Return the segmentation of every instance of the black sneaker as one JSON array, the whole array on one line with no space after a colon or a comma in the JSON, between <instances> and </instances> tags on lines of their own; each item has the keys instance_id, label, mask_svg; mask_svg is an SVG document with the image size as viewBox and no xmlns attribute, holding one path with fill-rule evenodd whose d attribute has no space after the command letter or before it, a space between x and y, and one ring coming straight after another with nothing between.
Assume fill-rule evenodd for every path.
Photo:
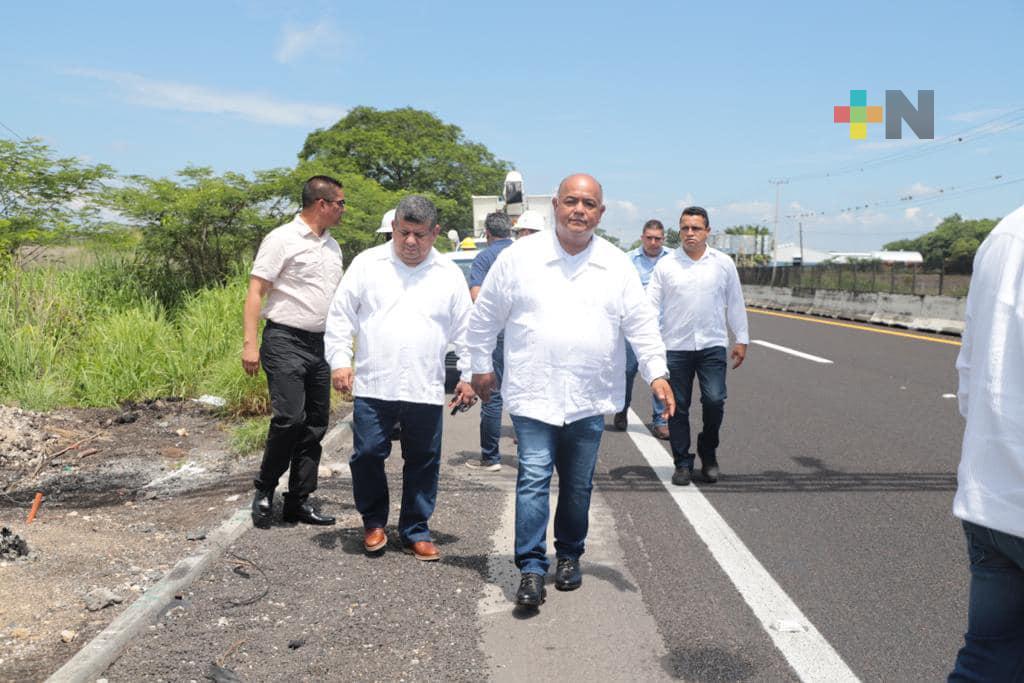
<instances>
[{"instance_id":1,"label":"black sneaker","mask_svg":"<svg viewBox=\"0 0 1024 683\"><path fill-rule=\"evenodd\" d=\"M679 486L686 486L690 484L692 474L690 468L684 466L682 467L676 467L671 480L674 485Z\"/></svg>"},{"instance_id":2,"label":"black sneaker","mask_svg":"<svg viewBox=\"0 0 1024 683\"><path fill-rule=\"evenodd\" d=\"M701 468L702 474L706 482L711 483L717 482L719 477L719 468L717 463L712 463Z\"/></svg>"},{"instance_id":3,"label":"black sneaker","mask_svg":"<svg viewBox=\"0 0 1024 683\"><path fill-rule=\"evenodd\" d=\"M269 491L270 492L257 489L252 504L252 520L254 527L262 529L268 529L271 525L273 490Z\"/></svg>"},{"instance_id":4,"label":"black sneaker","mask_svg":"<svg viewBox=\"0 0 1024 683\"><path fill-rule=\"evenodd\" d=\"M570 558L559 558L557 562L555 576L555 588L560 591L570 591L578 589L582 583L582 577L579 565L579 560Z\"/></svg>"},{"instance_id":5,"label":"black sneaker","mask_svg":"<svg viewBox=\"0 0 1024 683\"><path fill-rule=\"evenodd\" d=\"M627 414L625 410L615 414L613 418L613 424L614 428L620 431L626 431L628 424Z\"/></svg>"},{"instance_id":6,"label":"black sneaker","mask_svg":"<svg viewBox=\"0 0 1024 683\"><path fill-rule=\"evenodd\" d=\"M546 590L544 586L545 580L545 576L535 573L526 573L522 575L521 583L516 595L516 604L520 606L531 607L538 607L545 601L546 595Z\"/></svg>"}]
</instances>

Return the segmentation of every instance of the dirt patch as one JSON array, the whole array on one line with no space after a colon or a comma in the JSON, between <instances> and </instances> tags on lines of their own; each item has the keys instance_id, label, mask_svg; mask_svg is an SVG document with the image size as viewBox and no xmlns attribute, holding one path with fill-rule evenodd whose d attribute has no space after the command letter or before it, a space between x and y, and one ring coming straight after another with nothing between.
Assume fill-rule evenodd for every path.
<instances>
[{"instance_id":1,"label":"dirt patch","mask_svg":"<svg viewBox=\"0 0 1024 683\"><path fill-rule=\"evenodd\" d=\"M0 681L44 680L183 558L198 549L206 532L218 526L232 511L247 505L258 454L239 459L227 450L228 425L206 407L193 401L162 400L118 409L64 410L42 415L0 405L0 523L27 544L29 555L0 561ZM45 495L34 523L25 522L36 491Z\"/></svg>"}]
</instances>

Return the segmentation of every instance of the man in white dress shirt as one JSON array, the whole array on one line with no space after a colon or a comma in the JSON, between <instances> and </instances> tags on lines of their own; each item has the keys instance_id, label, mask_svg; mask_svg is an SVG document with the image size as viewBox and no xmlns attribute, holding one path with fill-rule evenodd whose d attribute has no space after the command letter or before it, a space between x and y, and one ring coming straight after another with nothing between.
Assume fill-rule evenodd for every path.
<instances>
[{"instance_id":1,"label":"man in white dress shirt","mask_svg":"<svg viewBox=\"0 0 1024 683\"><path fill-rule=\"evenodd\" d=\"M675 406L666 376L665 351L658 332L656 316L631 263L622 251L593 234L605 209L601 185L590 175L578 174L564 178L553 201L557 229L516 241L497 258L479 292L470 321L469 341L474 388L485 402L496 385L491 356L499 333L504 329L504 373L500 389L517 434L519 458L516 495L515 562L522 575L516 603L534 609L545 600L544 578L549 566L546 550L550 481L554 469L559 474L559 492L554 524L557 589L574 590L582 584L578 558L584 553L593 476L606 414L621 411L625 389L625 337L636 351L642 375L672 414Z\"/></svg>"},{"instance_id":2,"label":"man in white dress shirt","mask_svg":"<svg viewBox=\"0 0 1024 683\"><path fill-rule=\"evenodd\" d=\"M388 487L384 464L391 451L390 433L397 420L402 426L400 441L403 459L403 492L398 525L399 539L405 551L424 561L437 560L440 556L427 525L435 506L440 462L446 350L449 343L455 344L462 376L450 405L469 405L476 399L469 383L469 352L464 343L471 304L464 275L456 265L432 248L440 229L434 204L422 196L412 195L402 199L396 209L392 241L364 251L354 259L337 290L328 313L325 346L334 388L354 394L353 421L354 451L350 461L355 502L364 524L364 548L369 554L382 550L387 544L386 526L389 508ZM354 371L352 365L353 345L356 353Z\"/></svg>"},{"instance_id":3,"label":"man in white dress shirt","mask_svg":"<svg viewBox=\"0 0 1024 683\"><path fill-rule=\"evenodd\" d=\"M726 373L728 333L732 332L735 342L730 354L734 369L742 365L749 341L748 326L743 296L736 266L729 256L706 245L711 223L705 209L695 206L684 209L680 218L681 248L659 262L653 272L646 292L660 316L662 337L667 349L667 360L677 407L675 414L669 421L670 442L675 466L672 482L677 485L689 485L695 458L689 451L691 443L689 417L694 375L698 378L701 394L703 428L697 439L697 454L701 457L702 473L706 482L715 483L719 476L717 452L726 396Z\"/></svg>"},{"instance_id":4,"label":"man in white dress shirt","mask_svg":"<svg viewBox=\"0 0 1024 683\"><path fill-rule=\"evenodd\" d=\"M344 191L340 182L327 176L313 176L302 188L302 211L290 222L273 230L264 237L253 264L244 308L242 365L246 373L254 376L262 365L266 374L273 412L259 474L254 481L256 491L252 504L252 522L258 528L270 527L274 491L282 474L290 469L288 491L284 497L283 520L288 523L334 524L335 518L315 511L306 500L317 487L317 475L321 452L320 442L326 432L330 406L330 371L324 359L324 333L327 310L343 271L341 249L328 230L339 222L345 211ZM257 341L258 322L261 317L267 320L260 345Z\"/></svg>"},{"instance_id":5,"label":"man in white dress shirt","mask_svg":"<svg viewBox=\"0 0 1024 683\"><path fill-rule=\"evenodd\" d=\"M956 366L959 373L958 404L966 423L953 512L963 522L971 573L965 645L959 652L950 681L1024 681L1024 205L1005 217L992 231L976 253L965 314L965 329Z\"/></svg>"}]
</instances>

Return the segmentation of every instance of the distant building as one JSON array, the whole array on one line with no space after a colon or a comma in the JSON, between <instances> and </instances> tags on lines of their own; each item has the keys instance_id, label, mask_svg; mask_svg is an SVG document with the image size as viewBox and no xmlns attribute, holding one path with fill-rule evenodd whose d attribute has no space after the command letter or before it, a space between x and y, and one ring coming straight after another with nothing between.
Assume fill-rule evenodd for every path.
<instances>
[{"instance_id":1,"label":"distant building","mask_svg":"<svg viewBox=\"0 0 1024 683\"><path fill-rule=\"evenodd\" d=\"M923 263L923 256L917 251L882 251L860 252L840 252L830 252L833 263L847 263L855 261L879 261L886 264L910 265Z\"/></svg>"}]
</instances>

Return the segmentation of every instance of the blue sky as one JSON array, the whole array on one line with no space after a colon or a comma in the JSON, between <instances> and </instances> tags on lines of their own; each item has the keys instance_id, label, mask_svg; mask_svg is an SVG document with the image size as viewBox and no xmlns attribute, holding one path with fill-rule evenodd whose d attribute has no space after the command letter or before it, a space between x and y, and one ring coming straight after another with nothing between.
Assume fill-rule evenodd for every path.
<instances>
[{"instance_id":1,"label":"blue sky","mask_svg":"<svg viewBox=\"0 0 1024 683\"><path fill-rule=\"evenodd\" d=\"M710 209L713 229L741 223L774 224L775 190L771 179L792 178L781 191L779 242L793 241L802 220L806 247L858 251L925 232L954 210L968 217L1001 217L1024 200L1024 146L1024 54L1019 50L1024 4L1009 2L976 3L507 3L305 2L288 8L285 3L235 0L164 4L108 2L7 3L0 28L1 136L41 137L62 154L110 164L123 174L169 175L190 163L243 172L293 164L308 131L330 125L353 106L414 107L432 111L522 171L528 193L550 192L568 172L589 171L604 183L608 210L602 226L631 242L648 217L676 226L681 207L694 202ZM883 125L870 126L867 141L851 141L846 127L832 123L832 106L848 103L849 89L867 89L869 104L884 105L885 89L936 91L935 141L919 141L906 127L901 141L885 140ZM960 143L941 139L968 130Z\"/></svg>"}]
</instances>

